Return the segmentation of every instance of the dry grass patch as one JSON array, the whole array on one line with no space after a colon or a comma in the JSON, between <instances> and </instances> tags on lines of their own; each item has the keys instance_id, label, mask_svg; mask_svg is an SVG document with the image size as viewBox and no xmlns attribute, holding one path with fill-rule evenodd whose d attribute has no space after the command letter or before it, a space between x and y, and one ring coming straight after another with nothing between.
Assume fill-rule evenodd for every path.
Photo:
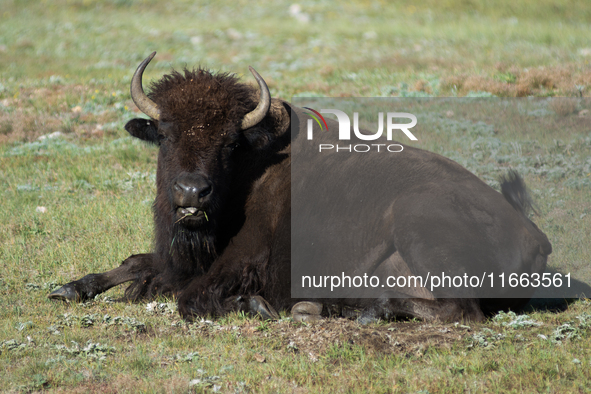
<instances>
[{"instance_id":1,"label":"dry grass patch","mask_svg":"<svg viewBox=\"0 0 591 394\"><path fill-rule=\"evenodd\" d=\"M533 95L549 95L584 96L591 86L591 71L589 67L581 69L574 65L566 66L545 67L526 69L519 69L514 66L508 68L503 65L497 65L496 74L491 76L462 74L447 76L442 79L441 86L442 90L455 91L460 95L464 95L469 92L484 91L502 97L521 97Z\"/></svg>"},{"instance_id":2,"label":"dry grass patch","mask_svg":"<svg viewBox=\"0 0 591 394\"><path fill-rule=\"evenodd\" d=\"M312 362L316 362L321 357L332 357L336 349L350 349L354 347L362 349L367 353L377 355L395 354L405 356L421 356L429 349L451 349L452 345L461 340L472 331L472 327L450 324L432 324L415 321L396 322L385 324L364 326L354 321L343 318L329 318L311 324L295 323L290 320L284 320L277 322L266 322L248 321L234 329L241 337L256 341L268 341L270 337L281 343L281 349L305 356ZM198 331L199 336L216 336L208 326L201 326ZM258 360L252 355L246 358L253 362ZM228 330L232 328L222 326L221 330ZM269 357L271 353L262 355Z\"/></svg>"},{"instance_id":3,"label":"dry grass patch","mask_svg":"<svg viewBox=\"0 0 591 394\"><path fill-rule=\"evenodd\" d=\"M578 105L578 100L570 98L557 98L559 99L552 100L549 105L550 109L560 116L567 116L574 113L577 109Z\"/></svg>"},{"instance_id":4,"label":"dry grass patch","mask_svg":"<svg viewBox=\"0 0 591 394\"><path fill-rule=\"evenodd\" d=\"M415 82L414 86L414 90L418 92L424 92L430 94L434 93L433 92L429 83L429 82L423 79L420 79Z\"/></svg>"},{"instance_id":5,"label":"dry grass patch","mask_svg":"<svg viewBox=\"0 0 591 394\"><path fill-rule=\"evenodd\" d=\"M121 130L104 130L103 125L121 121L122 111L136 108L126 96L120 97L118 93L98 90L91 86L75 85L54 85L49 87L22 88L10 98L6 98L0 101L0 144L19 142L31 142L44 135L58 131L64 134L71 134L82 139L95 138L101 138L106 134L117 135Z\"/></svg>"}]
</instances>

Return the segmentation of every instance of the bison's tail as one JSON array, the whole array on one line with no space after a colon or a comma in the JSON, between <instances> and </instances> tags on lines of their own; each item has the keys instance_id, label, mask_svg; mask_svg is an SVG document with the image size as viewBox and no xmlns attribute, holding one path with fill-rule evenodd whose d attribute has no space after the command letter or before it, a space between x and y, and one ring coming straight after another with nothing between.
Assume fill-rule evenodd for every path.
<instances>
[{"instance_id":1,"label":"bison's tail","mask_svg":"<svg viewBox=\"0 0 591 394\"><path fill-rule=\"evenodd\" d=\"M532 210L535 214L539 214L535 208L533 201L527 190L526 186L523 180L515 170L510 170L508 173L500 178L501 191L506 200L512 205L514 209L521 213L530 227L530 232L536 239L540 246L540 254L546 256L550 254L552 250L551 244L546 236L532 221L528 219L528 213Z\"/></svg>"},{"instance_id":2,"label":"bison's tail","mask_svg":"<svg viewBox=\"0 0 591 394\"><path fill-rule=\"evenodd\" d=\"M531 210L536 214L538 213L534 206L533 201L529 193L523 180L515 170L511 170L505 175L501 176L500 181L499 179L502 194L505 198L517 211L522 213L526 218Z\"/></svg>"}]
</instances>

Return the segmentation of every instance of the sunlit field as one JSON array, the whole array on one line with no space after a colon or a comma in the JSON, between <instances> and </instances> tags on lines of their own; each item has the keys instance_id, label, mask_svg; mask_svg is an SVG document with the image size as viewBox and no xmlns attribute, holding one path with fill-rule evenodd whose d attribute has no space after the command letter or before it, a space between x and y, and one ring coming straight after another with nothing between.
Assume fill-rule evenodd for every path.
<instances>
[{"instance_id":1,"label":"sunlit field","mask_svg":"<svg viewBox=\"0 0 591 394\"><path fill-rule=\"evenodd\" d=\"M181 321L172 298L137 305L114 301L124 293L119 287L80 305L48 301L48 292L85 274L112 269L131 254L149 252L153 246L152 202L155 194L156 148L130 138L122 127L131 118L143 116L130 99L129 82L138 63L153 51L159 52L144 74L145 86L171 70L201 66L216 71L235 73L249 83L255 83L247 69L250 64L265 78L273 96L288 100L297 97L537 97L540 103L527 124L500 125L496 115L473 112L441 112L440 127L422 127L417 145L455 160L496 188L498 176L513 167L523 175L539 211L532 218L553 243L550 267L565 267L591 278L591 4L586 1L522 0L487 2L452 0L411 3L400 1L301 2L80 0L34 1L0 0L0 300L0 390L7 392L398 392L402 393L477 392L586 392L591 390L591 302L585 298L534 302L524 311L502 313L481 324L458 322L435 324L412 320L361 325L353 320L331 318L315 324L295 323L285 310L277 322L239 314L191 323Z\"/></svg>"}]
</instances>

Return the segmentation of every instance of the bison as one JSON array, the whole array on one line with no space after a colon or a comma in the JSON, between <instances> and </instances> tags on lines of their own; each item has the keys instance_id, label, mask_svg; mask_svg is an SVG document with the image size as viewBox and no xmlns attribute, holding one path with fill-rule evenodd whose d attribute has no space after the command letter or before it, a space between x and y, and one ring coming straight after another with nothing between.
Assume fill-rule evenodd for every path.
<instances>
[{"instance_id":1,"label":"bison","mask_svg":"<svg viewBox=\"0 0 591 394\"><path fill-rule=\"evenodd\" d=\"M250 68L260 88L260 93L228 73L213 74L204 69L175 71L154 83L148 96L142 89L142 76L155 51L139 65L131 81L131 95L138 108L151 119L131 119L124 128L133 136L158 146L157 193L154 204L155 242L154 252L129 256L119 267L101 274L90 274L48 294L50 299L74 301L86 300L124 282L132 281L125 292L125 299L135 301L165 295L176 296L181 316L187 319L208 315L219 316L232 311L244 311L275 319L279 310L291 308L295 319L312 320L328 313L357 316L361 322L403 316L431 320L482 320L488 312L523 306L532 292L520 293L520 298L483 299L476 296L459 298L437 298L424 289L413 289L408 297L394 298L385 293L379 298L296 299L291 296L291 219L292 190L291 160L292 142L303 136L308 114L280 99L271 99L266 83L254 69ZM540 273L545 269L551 246L546 236L526 217L530 200L522 180L515 172L502 179L502 195L456 163L432 152L405 146L405 160L393 158L392 172L405 173L413 165L412 176L397 177L395 182L384 186L384 193L392 197L388 207L372 206L363 213L380 221L379 232L339 268L351 272L361 267L366 251L382 248L379 258L371 263L373 272L417 272L436 269L442 258L449 259L460 270L478 254L495 272ZM296 187L308 187L312 195L320 191L300 177ZM466 215L461 204L469 204L477 214ZM425 208L433 214L425 216Z\"/></svg>"}]
</instances>

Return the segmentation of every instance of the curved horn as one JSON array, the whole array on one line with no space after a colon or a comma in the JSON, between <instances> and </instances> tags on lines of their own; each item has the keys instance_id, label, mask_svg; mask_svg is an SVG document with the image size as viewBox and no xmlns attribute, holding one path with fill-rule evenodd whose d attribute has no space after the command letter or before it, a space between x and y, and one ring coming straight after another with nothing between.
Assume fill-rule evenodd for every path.
<instances>
[{"instance_id":1,"label":"curved horn","mask_svg":"<svg viewBox=\"0 0 591 394\"><path fill-rule=\"evenodd\" d=\"M148 64L153 58L157 52L154 52L141 62L132 78L130 90L132 99L138 108L145 114L158 121L160 116L160 111L157 104L147 97L142 88L142 76L145 69Z\"/></svg>"},{"instance_id":2,"label":"curved horn","mask_svg":"<svg viewBox=\"0 0 591 394\"><path fill-rule=\"evenodd\" d=\"M256 108L251 112L245 115L242 121L241 128L243 130L251 127L259 123L266 115L270 107L271 102L270 93L268 88L264 80L253 68L249 66L249 69L257 81L259 85L261 93L260 97L260 101Z\"/></svg>"}]
</instances>

